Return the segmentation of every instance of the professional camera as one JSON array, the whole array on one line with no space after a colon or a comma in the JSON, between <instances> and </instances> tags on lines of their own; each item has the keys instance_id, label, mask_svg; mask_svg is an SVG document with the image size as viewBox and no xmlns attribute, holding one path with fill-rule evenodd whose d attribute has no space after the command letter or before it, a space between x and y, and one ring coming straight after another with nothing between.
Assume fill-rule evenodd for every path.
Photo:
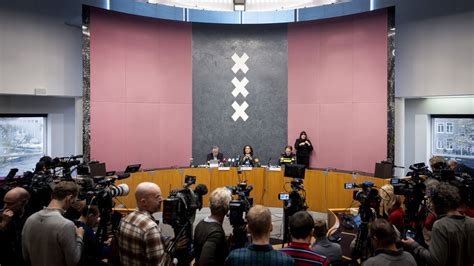
<instances>
[{"instance_id":1,"label":"professional camera","mask_svg":"<svg viewBox=\"0 0 474 266\"><path fill-rule=\"evenodd\" d=\"M202 206L202 197L208 193L208 188L203 184L199 184L193 191L190 187L196 183L196 176L185 176L184 184L184 188L171 191L170 196L163 201L163 222L172 226L174 231L175 239L168 246L166 250L167 256L171 257L170 264L173 258L179 258L178 265L189 265L193 258L193 250L192 246L193 234L192 226L196 215L196 210L201 210ZM183 240L183 238L186 244L185 247L177 247L177 242Z\"/></svg>"},{"instance_id":2,"label":"professional camera","mask_svg":"<svg viewBox=\"0 0 474 266\"><path fill-rule=\"evenodd\" d=\"M304 188L305 166L297 164L290 164L285 166L285 172L283 176L293 178L290 182L291 187L291 191L284 193L280 193L278 196L279 199L283 201L283 209L284 213L283 226L284 230L283 237L283 245L289 242L291 238L288 225L289 219L292 215L299 211L306 210L308 207L306 203L306 193Z\"/></svg>"},{"instance_id":3,"label":"professional camera","mask_svg":"<svg viewBox=\"0 0 474 266\"><path fill-rule=\"evenodd\" d=\"M230 223L233 228L231 243L231 249L234 249L244 247L247 241L246 222L245 217L248 212L253 205L253 198L250 197L250 193L253 189L253 186L247 185L247 181L243 181L236 186L226 186L232 193L234 199L230 201L229 215L229 219Z\"/></svg>"},{"instance_id":4,"label":"professional camera","mask_svg":"<svg viewBox=\"0 0 474 266\"><path fill-rule=\"evenodd\" d=\"M366 181L360 184L350 183L346 183L344 186L345 189L351 189L360 188L360 190L353 190L353 200L360 202L359 210L359 214L361 221L360 225L359 225L354 248L352 252L352 259L355 260L360 259L364 261L369 257L372 252L369 240L368 242L368 224L376 219L379 215L380 203L381 199L378 191L373 183L369 181Z\"/></svg>"}]
</instances>

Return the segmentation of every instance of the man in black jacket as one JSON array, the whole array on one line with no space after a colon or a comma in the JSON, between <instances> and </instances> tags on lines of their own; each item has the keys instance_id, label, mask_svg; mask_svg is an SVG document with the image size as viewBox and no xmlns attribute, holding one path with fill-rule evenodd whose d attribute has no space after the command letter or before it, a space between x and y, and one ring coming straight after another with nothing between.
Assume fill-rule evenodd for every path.
<instances>
[{"instance_id":1,"label":"man in black jacket","mask_svg":"<svg viewBox=\"0 0 474 266\"><path fill-rule=\"evenodd\" d=\"M229 209L229 203L231 200L231 194L230 190L224 187L220 187L213 191L210 196L210 205L211 215L200 221L195 229L194 236L194 248L196 257L195 262L197 266L210 265L224 265L225 258L228 256L229 250L222 224L225 217Z\"/></svg>"},{"instance_id":2,"label":"man in black jacket","mask_svg":"<svg viewBox=\"0 0 474 266\"><path fill-rule=\"evenodd\" d=\"M224 156L223 155L223 154L219 152L219 147L217 146L213 146L210 153L207 156L207 160L206 158L207 163L212 160L217 160L222 161Z\"/></svg>"}]
</instances>

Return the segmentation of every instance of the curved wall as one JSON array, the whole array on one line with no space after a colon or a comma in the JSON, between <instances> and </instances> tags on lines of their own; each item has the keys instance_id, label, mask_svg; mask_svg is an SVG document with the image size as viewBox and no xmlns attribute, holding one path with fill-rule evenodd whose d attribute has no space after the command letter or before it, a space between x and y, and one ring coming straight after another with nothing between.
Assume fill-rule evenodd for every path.
<instances>
[{"instance_id":1,"label":"curved wall","mask_svg":"<svg viewBox=\"0 0 474 266\"><path fill-rule=\"evenodd\" d=\"M280 39L261 39L276 26L259 26L260 36L246 40L256 58L262 57L257 69L251 67L246 76L252 77L248 86L254 101L253 106L263 106L274 98L271 93L288 105L281 108L289 112L276 118L285 125L277 128L265 127L263 122L239 132L233 130L223 135L232 141L232 134L244 134L247 139L259 139L263 131L276 132L267 137L268 141L258 152L264 164L269 157L276 158L280 155L267 147L279 147L287 141L292 145L300 130L307 130L315 146L315 150L311 167L333 167L346 170L373 172L375 162L386 159L387 111L387 11L378 12L302 24L279 25L285 29ZM127 164L142 163L144 168L168 167L176 165L187 165L191 156L200 158L208 152L207 144L191 152L197 139L220 145L209 138L225 126L217 119L196 136L190 130L207 118L198 111L207 101L194 101L196 95L202 95L204 89L194 84L228 84L228 87L215 85L217 89L232 91L231 78L219 81L220 71L229 71L233 64L231 57L234 50L240 55L243 51L238 39L233 43L232 38L224 39L230 50L229 54L221 54L218 49L205 50L210 64L195 64L196 54L202 55L203 50L194 45L197 32L203 29L201 25L164 21L92 9L90 22L91 86L91 159L105 161L110 169L122 170ZM200 35L199 43L211 45L222 41L221 34ZM276 47L282 54L282 60L273 60L265 55L269 47ZM208 93L207 103L220 103L224 99L217 93ZM285 89L284 93L268 90L263 85L272 82ZM229 33L229 28L208 26L206 30ZM226 151L226 157L242 151L235 148ZM197 74L211 83L196 83ZM256 109L260 114L271 113L273 109ZM287 129L283 134L276 134L279 129ZM212 66L221 61L228 62L223 65ZM251 143L258 149L260 143ZM232 118L223 115L221 120ZM250 85L257 81L260 86ZM227 104L221 108L232 108ZM257 44L271 42L266 45Z\"/></svg>"}]
</instances>

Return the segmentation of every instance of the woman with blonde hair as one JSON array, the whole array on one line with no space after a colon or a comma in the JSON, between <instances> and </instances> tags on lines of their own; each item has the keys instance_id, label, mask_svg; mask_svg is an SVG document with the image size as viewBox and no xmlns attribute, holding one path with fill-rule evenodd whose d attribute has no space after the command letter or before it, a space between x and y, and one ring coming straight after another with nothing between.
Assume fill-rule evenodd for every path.
<instances>
[{"instance_id":1,"label":"woman with blonde hair","mask_svg":"<svg viewBox=\"0 0 474 266\"><path fill-rule=\"evenodd\" d=\"M384 214L388 217L387 220L393 225L401 232L402 232L405 225L404 220L405 215L401 198L399 195L395 195L393 186L389 184L383 186L380 190L380 195L382 199L382 203Z\"/></svg>"}]
</instances>

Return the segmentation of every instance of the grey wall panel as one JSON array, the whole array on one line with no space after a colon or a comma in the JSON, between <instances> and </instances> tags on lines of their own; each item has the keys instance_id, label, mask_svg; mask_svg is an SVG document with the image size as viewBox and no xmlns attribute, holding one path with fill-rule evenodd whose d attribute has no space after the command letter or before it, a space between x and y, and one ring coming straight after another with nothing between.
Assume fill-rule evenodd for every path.
<instances>
[{"instance_id":1,"label":"grey wall panel","mask_svg":"<svg viewBox=\"0 0 474 266\"><path fill-rule=\"evenodd\" d=\"M247 144L252 145L255 153L263 163L267 163L269 158L277 158L281 152L287 140L288 91L287 87L288 79L287 48L287 25L248 26L193 24L193 157L196 162L203 163L212 145L219 145L225 157L235 156L242 153L242 147ZM245 100L249 105L245 112L249 117L245 122L240 116L235 122L232 116L235 112L232 105L235 100L241 106ZM249 70L245 73L240 69L236 74L232 69L235 63L232 57L234 53L241 58L245 52L249 57L245 64ZM232 81L235 77L241 82L245 77L249 82L244 88L249 92L246 97L239 93L235 98L232 92L235 88Z\"/></svg>"}]
</instances>

